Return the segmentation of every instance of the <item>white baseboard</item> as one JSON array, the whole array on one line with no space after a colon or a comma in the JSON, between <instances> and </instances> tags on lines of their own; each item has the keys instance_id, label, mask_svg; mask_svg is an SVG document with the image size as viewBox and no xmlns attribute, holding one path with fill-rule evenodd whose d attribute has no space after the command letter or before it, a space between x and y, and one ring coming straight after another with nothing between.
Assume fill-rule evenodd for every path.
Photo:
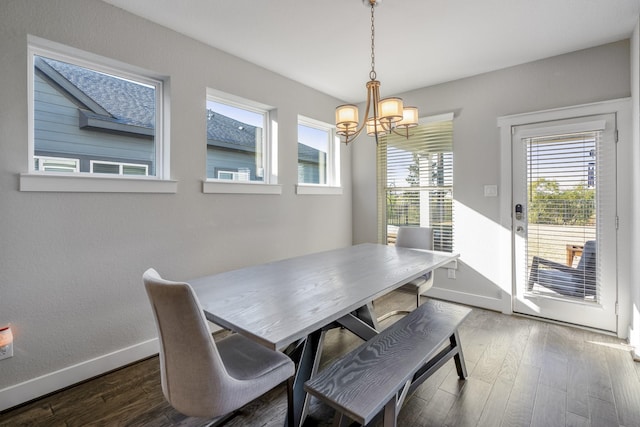
<instances>
[{"instance_id":1,"label":"white baseboard","mask_svg":"<svg viewBox=\"0 0 640 427\"><path fill-rule=\"evenodd\" d=\"M509 314L511 309L505 311L505 302L501 299L483 296L447 289L439 288L434 286L426 292L425 296L454 302L477 307Z\"/></svg>"},{"instance_id":2,"label":"white baseboard","mask_svg":"<svg viewBox=\"0 0 640 427\"><path fill-rule=\"evenodd\" d=\"M154 355L158 353L158 340L155 338L150 340L92 359L44 375L0 390L0 412L5 410L75 384L137 361Z\"/></svg>"}]
</instances>

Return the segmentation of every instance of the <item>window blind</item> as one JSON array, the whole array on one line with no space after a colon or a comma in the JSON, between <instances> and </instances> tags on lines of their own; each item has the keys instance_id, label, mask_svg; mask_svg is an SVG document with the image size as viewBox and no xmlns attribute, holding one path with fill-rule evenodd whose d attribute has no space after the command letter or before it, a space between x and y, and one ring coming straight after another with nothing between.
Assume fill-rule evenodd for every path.
<instances>
[{"instance_id":1,"label":"window blind","mask_svg":"<svg viewBox=\"0 0 640 427\"><path fill-rule=\"evenodd\" d=\"M598 148L602 146L600 140L602 131L591 131L578 133L531 138L523 140L527 147L527 191L528 205L527 249L526 263L531 266L529 282L539 285L530 287L532 292L562 297L577 298L597 302L597 239L598 198L602 194L596 194L597 181L608 173L599 168L599 157L605 154Z\"/></svg>"},{"instance_id":2,"label":"window blind","mask_svg":"<svg viewBox=\"0 0 640 427\"><path fill-rule=\"evenodd\" d=\"M382 243L394 243L397 227L405 225L431 227L434 231L434 250L453 251L453 122L451 113L445 120L438 120L425 123L411 130L409 138L393 134L381 136L377 147L378 205L378 240Z\"/></svg>"}]
</instances>

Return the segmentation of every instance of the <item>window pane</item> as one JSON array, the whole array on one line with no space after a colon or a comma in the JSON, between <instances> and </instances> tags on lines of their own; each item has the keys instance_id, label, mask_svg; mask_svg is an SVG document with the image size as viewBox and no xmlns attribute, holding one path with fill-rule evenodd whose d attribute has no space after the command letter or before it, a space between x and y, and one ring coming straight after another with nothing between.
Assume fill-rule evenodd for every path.
<instances>
[{"instance_id":1,"label":"window pane","mask_svg":"<svg viewBox=\"0 0 640 427\"><path fill-rule=\"evenodd\" d=\"M573 297L588 301L596 301L596 264L595 251L586 250L596 242L597 209L596 182L597 147L601 146L600 141L600 131L524 139L527 145L527 178L528 216L526 248L526 260L529 273L527 292L564 297ZM568 267L562 271L562 266Z\"/></svg>"},{"instance_id":2,"label":"window pane","mask_svg":"<svg viewBox=\"0 0 640 427\"><path fill-rule=\"evenodd\" d=\"M139 175L143 176L147 175L147 169L145 166L127 165L123 165L122 168L122 173L125 175Z\"/></svg>"},{"instance_id":3,"label":"window pane","mask_svg":"<svg viewBox=\"0 0 640 427\"><path fill-rule=\"evenodd\" d=\"M61 157L76 157L81 160L79 172L90 173L90 159L127 161L150 164L155 172L156 145L156 86L102 72L82 66L34 54L34 156Z\"/></svg>"},{"instance_id":4,"label":"window pane","mask_svg":"<svg viewBox=\"0 0 640 427\"><path fill-rule=\"evenodd\" d=\"M265 182L265 126L267 113L255 111L214 101L208 99L207 104L207 178L237 181L248 181Z\"/></svg>"},{"instance_id":5,"label":"window pane","mask_svg":"<svg viewBox=\"0 0 640 427\"><path fill-rule=\"evenodd\" d=\"M34 170L38 171L55 172L78 172L79 168L78 165L79 163L77 159L52 158L34 157L35 166Z\"/></svg>"},{"instance_id":6,"label":"window pane","mask_svg":"<svg viewBox=\"0 0 640 427\"><path fill-rule=\"evenodd\" d=\"M378 147L379 201L378 207L382 242L394 242L397 228L406 225L430 227L434 230L434 250L453 252L453 158L452 121L429 123L415 128L409 138L393 135L386 135L380 138Z\"/></svg>"},{"instance_id":7,"label":"window pane","mask_svg":"<svg viewBox=\"0 0 640 427\"><path fill-rule=\"evenodd\" d=\"M331 134L328 130L315 128L301 124L298 125L298 183L327 184L327 166L329 146Z\"/></svg>"},{"instance_id":8,"label":"window pane","mask_svg":"<svg viewBox=\"0 0 640 427\"><path fill-rule=\"evenodd\" d=\"M93 163L93 172L96 173L100 173L119 174L120 172L120 165L116 164L115 164Z\"/></svg>"}]
</instances>

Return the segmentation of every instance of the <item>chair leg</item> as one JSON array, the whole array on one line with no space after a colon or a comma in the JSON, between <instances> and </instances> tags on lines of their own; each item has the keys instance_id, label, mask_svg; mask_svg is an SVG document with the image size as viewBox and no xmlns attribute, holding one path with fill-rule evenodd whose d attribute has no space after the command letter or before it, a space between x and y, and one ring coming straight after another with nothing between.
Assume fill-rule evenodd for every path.
<instances>
[{"instance_id":1,"label":"chair leg","mask_svg":"<svg viewBox=\"0 0 640 427\"><path fill-rule=\"evenodd\" d=\"M287 426L290 427L294 427L295 423L294 410L293 389L294 383L294 377L292 377L287 380Z\"/></svg>"}]
</instances>

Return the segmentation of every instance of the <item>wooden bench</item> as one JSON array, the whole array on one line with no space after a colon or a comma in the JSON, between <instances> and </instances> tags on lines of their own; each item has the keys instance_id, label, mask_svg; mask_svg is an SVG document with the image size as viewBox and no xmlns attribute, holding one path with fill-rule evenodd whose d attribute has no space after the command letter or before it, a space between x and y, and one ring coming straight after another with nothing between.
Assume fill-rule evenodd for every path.
<instances>
[{"instance_id":1,"label":"wooden bench","mask_svg":"<svg viewBox=\"0 0 640 427\"><path fill-rule=\"evenodd\" d=\"M396 426L397 413L402 405L406 396L411 393L426 379L453 357L459 377L465 379L467 374L457 329L471 310L458 305L439 301L429 300L351 352L343 356L305 383L304 389L336 410L335 426L347 425L352 420L364 425L368 424L384 409L384 427Z\"/></svg>"}]
</instances>

